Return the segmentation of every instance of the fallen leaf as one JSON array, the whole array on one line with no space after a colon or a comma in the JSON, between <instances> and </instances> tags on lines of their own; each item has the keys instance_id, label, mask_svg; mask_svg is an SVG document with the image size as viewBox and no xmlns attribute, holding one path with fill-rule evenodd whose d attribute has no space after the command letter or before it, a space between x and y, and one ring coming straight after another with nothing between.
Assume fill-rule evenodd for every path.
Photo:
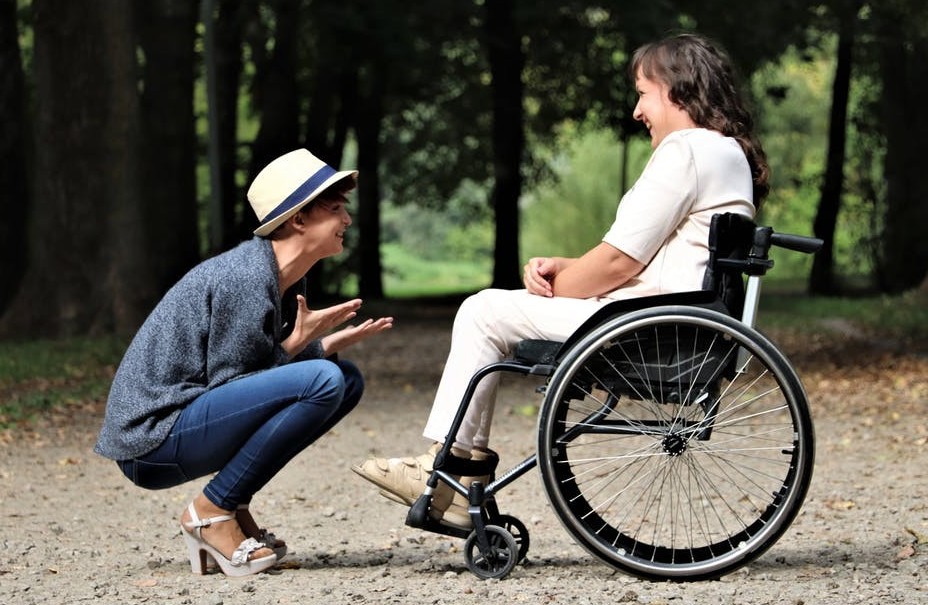
<instances>
[{"instance_id":1,"label":"fallen leaf","mask_svg":"<svg viewBox=\"0 0 928 605\"><path fill-rule=\"evenodd\" d=\"M301 564L299 560L292 559L279 562L276 567L278 569L301 569Z\"/></svg>"},{"instance_id":2,"label":"fallen leaf","mask_svg":"<svg viewBox=\"0 0 928 605\"><path fill-rule=\"evenodd\" d=\"M905 546L899 551L895 557L897 561L908 559L916 554L916 548L910 544Z\"/></svg>"},{"instance_id":3,"label":"fallen leaf","mask_svg":"<svg viewBox=\"0 0 928 605\"><path fill-rule=\"evenodd\" d=\"M831 499L833 500L825 500L824 503L825 507L834 510L848 510L852 509L856 507L856 503L851 500Z\"/></svg>"}]
</instances>

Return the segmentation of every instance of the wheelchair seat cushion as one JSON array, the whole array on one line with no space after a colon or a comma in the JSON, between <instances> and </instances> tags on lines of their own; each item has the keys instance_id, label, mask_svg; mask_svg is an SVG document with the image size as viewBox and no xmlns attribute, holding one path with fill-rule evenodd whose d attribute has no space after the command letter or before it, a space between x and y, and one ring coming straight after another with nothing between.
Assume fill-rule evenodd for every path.
<instances>
[{"instance_id":1,"label":"wheelchair seat cushion","mask_svg":"<svg viewBox=\"0 0 928 605\"><path fill-rule=\"evenodd\" d=\"M557 354L563 343L557 341L553 341L534 339L528 339L518 343L513 351L512 357L515 361L531 365L541 364L545 365L549 365L555 362Z\"/></svg>"}]
</instances>

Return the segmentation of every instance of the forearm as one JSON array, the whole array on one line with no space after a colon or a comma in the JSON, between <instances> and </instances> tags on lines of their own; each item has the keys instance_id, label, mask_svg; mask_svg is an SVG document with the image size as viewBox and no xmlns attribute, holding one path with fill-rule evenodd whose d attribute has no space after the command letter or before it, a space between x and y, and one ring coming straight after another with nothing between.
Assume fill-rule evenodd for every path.
<instances>
[{"instance_id":1,"label":"forearm","mask_svg":"<svg viewBox=\"0 0 928 605\"><path fill-rule=\"evenodd\" d=\"M282 341L280 345L287 353L292 358L293 358L300 354L312 341L311 339L301 338L297 335L292 333L292 334Z\"/></svg>"},{"instance_id":2,"label":"forearm","mask_svg":"<svg viewBox=\"0 0 928 605\"><path fill-rule=\"evenodd\" d=\"M299 361L311 359L319 359L324 358L328 355L328 351L325 345L325 337L318 339L311 340L302 350L291 356L291 361Z\"/></svg>"},{"instance_id":3,"label":"forearm","mask_svg":"<svg viewBox=\"0 0 928 605\"><path fill-rule=\"evenodd\" d=\"M602 243L577 259L566 259L571 261L558 271L551 282L554 295L575 298L588 298L604 295L615 290L639 273L645 266L608 244Z\"/></svg>"}]
</instances>

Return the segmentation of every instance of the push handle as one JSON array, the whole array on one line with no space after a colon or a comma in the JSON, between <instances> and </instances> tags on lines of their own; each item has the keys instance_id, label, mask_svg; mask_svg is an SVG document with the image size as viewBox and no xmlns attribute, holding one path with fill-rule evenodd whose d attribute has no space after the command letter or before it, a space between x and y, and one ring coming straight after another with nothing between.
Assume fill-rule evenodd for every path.
<instances>
[{"instance_id":1,"label":"push handle","mask_svg":"<svg viewBox=\"0 0 928 605\"><path fill-rule=\"evenodd\" d=\"M744 274L761 276L774 266L773 260L768 257L769 250L772 246L776 246L805 253L815 253L823 246L823 240L812 237L781 233L775 233L771 227L761 226L754 229L752 245L746 259L735 261L731 264L727 263L723 260L717 261L723 266L739 268Z\"/></svg>"},{"instance_id":2,"label":"push handle","mask_svg":"<svg viewBox=\"0 0 928 605\"><path fill-rule=\"evenodd\" d=\"M819 251L823 245L823 240L819 238L789 234L779 233L771 233L770 242L773 245L791 250L809 254L815 253Z\"/></svg>"}]
</instances>

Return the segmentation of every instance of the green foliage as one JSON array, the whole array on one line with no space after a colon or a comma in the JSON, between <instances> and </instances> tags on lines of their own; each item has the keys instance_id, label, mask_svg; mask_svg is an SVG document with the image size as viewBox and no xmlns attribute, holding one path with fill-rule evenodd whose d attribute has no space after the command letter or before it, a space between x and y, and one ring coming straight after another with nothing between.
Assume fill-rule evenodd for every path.
<instances>
[{"instance_id":1,"label":"green foliage","mask_svg":"<svg viewBox=\"0 0 928 605\"><path fill-rule=\"evenodd\" d=\"M391 298L408 298L444 295L475 291L489 286L490 256L485 257L482 261L465 261L449 259L435 261L417 255L409 249L396 243L382 246L384 270L384 287L386 295Z\"/></svg>"},{"instance_id":2,"label":"green foliage","mask_svg":"<svg viewBox=\"0 0 928 605\"><path fill-rule=\"evenodd\" d=\"M381 229L383 245L381 249L384 272L384 287L388 296L401 297L466 292L488 286L493 254L493 216L485 201L487 193L475 183L466 180L449 199L444 210L410 204L385 203L382 208Z\"/></svg>"},{"instance_id":3,"label":"green foliage","mask_svg":"<svg viewBox=\"0 0 928 605\"><path fill-rule=\"evenodd\" d=\"M412 204L397 205L389 202L382 204L381 231L383 243L395 243L404 248L413 256L425 260L432 261L448 259L457 262L489 262L493 255L492 214L485 203L486 191L466 180L447 202L444 211Z\"/></svg>"},{"instance_id":4,"label":"green foliage","mask_svg":"<svg viewBox=\"0 0 928 605\"><path fill-rule=\"evenodd\" d=\"M623 147L611 131L576 127L569 124L563 128L551 149L543 149L538 152L546 161L553 178L542 182L533 190L526 193L522 206L522 256L526 259L539 255L573 257L581 255L599 242L614 220L618 202L622 194L622 159ZM649 144L642 140L635 140L630 146L629 174L636 175L640 173L650 152Z\"/></svg>"},{"instance_id":5,"label":"green foliage","mask_svg":"<svg viewBox=\"0 0 928 605\"><path fill-rule=\"evenodd\" d=\"M791 48L778 61L769 63L758 70L752 79L753 94L758 101L758 126L771 168L771 193L758 219L778 231L811 235L819 200L827 150L832 78L834 70L835 36L825 35L819 47L809 47L801 51ZM873 267L873 248L875 203L873 187L874 175L869 174L880 162L873 155L872 143L851 122L848 126L847 156L845 167L845 188L834 243L836 273L850 280L870 275ZM811 266L812 256L776 250L772 254L777 264L777 277L795 277L807 275ZM852 112L864 111L873 90L862 76L856 81L852 90Z\"/></svg>"},{"instance_id":6,"label":"green foliage","mask_svg":"<svg viewBox=\"0 0 928 605\"><path fill-rule=\"evenodd\" d=\"M758 218L759 222L772 226L776 231L811 235L819 197L826 150L832 62L823 54L814 57L791 49L779 61L769 63L756 72L752 80L753 93L757 101L757 126L771 167L771 192ZM778 278L803 276L808 274L811 264L811 256L774 250L772 256L777 264L776 273Z\"/></svg>"}]
</instances>

